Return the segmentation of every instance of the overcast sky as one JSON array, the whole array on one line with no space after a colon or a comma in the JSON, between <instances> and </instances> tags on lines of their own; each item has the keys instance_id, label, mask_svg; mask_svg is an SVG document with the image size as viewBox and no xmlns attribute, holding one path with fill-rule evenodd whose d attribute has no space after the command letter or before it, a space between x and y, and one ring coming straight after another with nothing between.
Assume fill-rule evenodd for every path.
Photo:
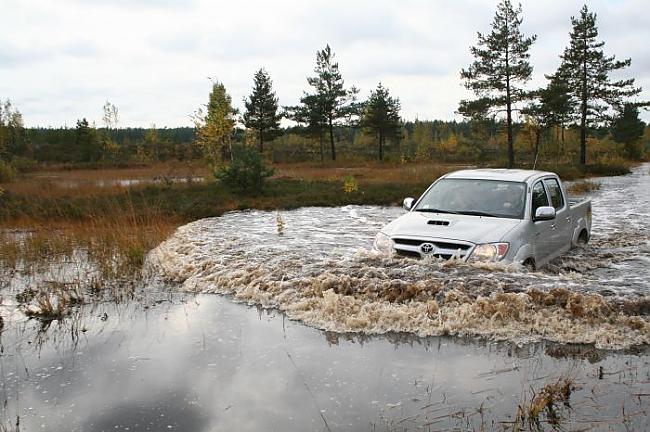
<instances>
[{"instance_id":1,"label":"overcast sky","mask_svg":"<svg viewBox=\"0 0 650 432\"><path fill-rule=\"evenodd\" d=\"M191 126L190 115L200 105L205 103L211 86L208 76L224 82L236 106L242 107L242 98L251 91L253 73L263 65L271 75L281 105L294 105L307 87L306 76L312 74L316 51L329 43L335 53L346 84L359 87L364 98L380 81L401 99L404 119L454 119L459 100L469 96L458 77L460 69L470 64L469 46L476 43L476 31L489 32L497 0L408 0L404 1L352 0L303 1L279 0L239 1L179 0L3 0L0 9L0 99L10 98L23 114L27 126L73 126L78 118L85 117L100 124L103 104L108 100L120 109L120 126ZM624 75L635 78L644 89L641 98L650 99L650 23L647 0L589 0L589 8L597 13L601 38L606 42L606 53L633 60ZM558 56L569 42L570 16L577 15L584 1L566 0L522 1L523 5L523 33L539 35L530 53L535 75L530 87L544 84L543 74L553 72L559 64ZM646 111L641 116L647 121L650 117Z\"/></svg>"}]
</instances>

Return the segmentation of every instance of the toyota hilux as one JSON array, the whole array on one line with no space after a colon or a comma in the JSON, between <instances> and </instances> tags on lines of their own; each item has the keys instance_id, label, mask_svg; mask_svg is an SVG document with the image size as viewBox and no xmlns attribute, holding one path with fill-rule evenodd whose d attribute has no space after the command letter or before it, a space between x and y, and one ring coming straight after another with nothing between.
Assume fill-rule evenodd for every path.
<instances>
[{"instance_id":1,"label":"toyota hilux","mask_svg":"<svg viewBox=\"0 0 650 432\"><path fill-rule=\"evenodd\" d=\"M591 202L587 200L573 201L568 199L564 187L557 174L541 171L505 169L474 169L457 171L440 177L418 199L406 198L402 205L408 212L382 228L375 238L374 249L383 254L422 258L429 257L446 260L453 259L467 261L519 263L531 269L540 268L573 247L584 245L588 242L591 234Z\"/></svg>"}]
</instances>

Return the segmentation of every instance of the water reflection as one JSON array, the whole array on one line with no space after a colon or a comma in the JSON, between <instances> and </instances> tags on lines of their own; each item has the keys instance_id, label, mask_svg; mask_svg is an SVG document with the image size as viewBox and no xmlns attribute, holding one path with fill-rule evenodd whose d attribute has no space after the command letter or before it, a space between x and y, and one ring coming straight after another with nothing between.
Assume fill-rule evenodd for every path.
<instances>
[{"instance_id":1,"label":"water reflection","mask_svg":"<svg viewBox=\"0 0 650 432\"><path fill-rule=\"evenodd\" d=\"M55 175L38 175L32 177L31 182L48 187L53 187L63 189L76 189L88 187L97 187L102 188L121 187L126 188L136 186L141 186L153 184L166 184L187 183L187 184L204 182L206 178L199 176L186 176L182 177L172 176L156 176L144 178L116 179L95 179L65 178Z\"/></svg>"},{"instance_id":2,"label":"water reflection","mask_svg":"<svg viewBox=\"0 0 650 432\"><path fill-rule=\"evenodd\" d=\"M415 338L411 335L393 334L383 336L335 335L318 331L285 319L283 315L234 304L227 298L203 295L160 304L147 310L137 305L102 305L88 311L74 324L80 333L64 329L68 323L54 324L48 333L53 337L41 339L33 321L11 325L2 335L3 352L0 358L5 406L2 419L7 425L19 416L23 430L100 431L127 430L133 431L328 430L397 430L433 427L488 428L513 419L518 405L531 396L529 392L563 376L570 376L579 384L571 399L572 410L563 425L598 425L602 419L615 430L623 429L622 405L631 414L628 426L642 428L648 421L648 401L633 395L647 393L650 374L650 357L647 352L590 358L590 363L583 354L563 355L548 350L558 346L541 344L521 347L511 344L448 338ZM596 378L599 367L604 371L602 380Z\"/></svg>"}]
</instances>

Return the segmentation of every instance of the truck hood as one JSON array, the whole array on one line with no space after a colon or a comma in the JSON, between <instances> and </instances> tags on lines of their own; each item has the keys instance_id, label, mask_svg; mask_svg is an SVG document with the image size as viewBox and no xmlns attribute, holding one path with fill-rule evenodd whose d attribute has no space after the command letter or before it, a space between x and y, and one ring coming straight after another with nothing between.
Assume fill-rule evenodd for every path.
<instances>
[{"instance_id":1,"label":"truck hood","mask_svg":"<svg viewBox=\"0 0 650 432\"><path fill-rule=\"evenodd\" d=\"M381 231L392 237L426 237L467 241L475 244L497 242L501 241L506 234L523 221L516 219L475 216L418 212L413 211L402 216L385 226Z\"/></svg>"}]
</instances>

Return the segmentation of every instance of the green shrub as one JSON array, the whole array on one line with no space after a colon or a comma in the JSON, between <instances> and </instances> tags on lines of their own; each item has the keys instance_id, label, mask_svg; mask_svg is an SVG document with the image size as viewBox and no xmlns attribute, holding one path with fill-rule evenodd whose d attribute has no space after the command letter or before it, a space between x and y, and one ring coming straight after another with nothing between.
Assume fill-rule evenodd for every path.
<instances>
[{"instance_id":1,"label":"green shrub","mask_svg":"<svg viewBox=\"0 0 650 432\"><path fill-rule=\"evenodd\" d=\"M586 172L591 175L600 176L625 175L630 173L631 162L623 158L616 156L600 157L596 163L587 165Z\"/></svg>"},{"instance_id":2,"label":"green shrub","mask_svg":"<svg viewBox=\"0 0 650 432\"><path fill-rule=\"evenodd\" d=\"M343 178L343 191L347 194L353 193L358 191L358 183L355 177L351 175L348 175Z\"/></svg>"},{"instance_id":3,"label":"green shrub","mask_svg":"<svg viewBox=\"0 0 650 432\"><path fill-rule=\"evenodd\" d=\"M233 148L233 159L229 164L218 167L214 172L215 177L223 184L227 187L234 190L240 190L249 193L258 193L262 191L264 180L273 174L273 169L267 167L264 162L260 154L255 150L249 147L241 146Z\"/></svg>"},{"instance_id":4,"label":"green shrub","mask_svg":"<svg viewBox=\"0 0 650 432\"><path fill-rule=\"evenodd\" d=\"M628 157L633 160L639 161L644 159L646 152L645 144L640 140L629 143L625 143L625 152Z\"/></svg>"},{"instance_id":5,"label":"green shrub","mask_svg":"<svg viewBox=\"0 0 650 432\"><path fill-rule=\"evenodd\" d=\"M38 168L38 162L32 159L20 156L16 156L12 158L11 164L14 168L16 172L20 173L24 173L36 171Z\"/></svg>"},{"instance_id":6,"label":"green shrub","mask_svg":"<svg viewBox=\"0 0 650 432\"><path fill-rule=\"evenodd\" d=\"M16 175L16 172L13 166L10 164L1 160L0 161L0 183L7 183L13 181Z\"/></svg>"}]
</instances>

